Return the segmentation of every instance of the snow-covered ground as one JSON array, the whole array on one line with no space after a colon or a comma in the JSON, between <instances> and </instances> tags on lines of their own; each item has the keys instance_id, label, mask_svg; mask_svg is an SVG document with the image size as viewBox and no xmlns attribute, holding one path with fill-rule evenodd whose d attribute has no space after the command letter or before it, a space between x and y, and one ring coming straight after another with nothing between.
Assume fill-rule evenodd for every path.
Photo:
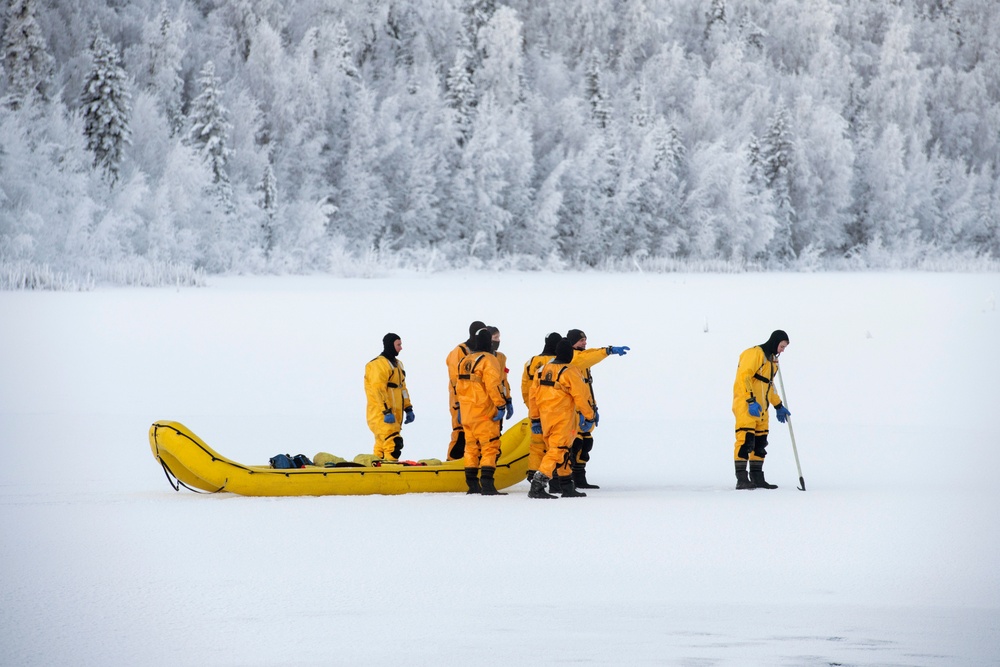
<instances>
[{"instance_id":1,"label":"snow-covered ground","mask_svg":"<svg viewBox=\"0 0 1000 667\"><path fill-rule=\"evenodd\" d=\"M361 280L322 278L216 278L204 289L101 289L85 293L0 293L0 665L226 665L664 664L677 665L994 665L1000 662L1000 487L997 476L1000 351L1000 276L927 274L556 275L471 273ZM531 501L522 482L505 497L468 497L462 494L266 499L174 492L150 453L146 429L158 418L181 421L227 457L259 464L278 452L350 455L371 450L363 415L362 365L378 353L384 332L399 333L417 420L405 428L406 458L443 457L449 431L444 358L475 318L497 325L515 377L549 331L586 330L591 345L630 345L630 355L610 358L593 369L602 418L588 475L603 487L581 500ZM731 390L738 353L783 327L792 339L781 364L807 491L799 490L788 429L774 422L766 474L777 491L733 490Z\"/></svg>"}]
</instances>

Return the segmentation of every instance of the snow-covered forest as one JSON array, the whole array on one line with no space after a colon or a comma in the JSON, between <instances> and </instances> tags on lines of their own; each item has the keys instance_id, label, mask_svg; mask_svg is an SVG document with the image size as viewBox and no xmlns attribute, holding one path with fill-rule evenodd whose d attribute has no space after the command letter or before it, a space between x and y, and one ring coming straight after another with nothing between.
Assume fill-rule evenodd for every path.
<instances>
[{"instance_id":1,"label":"snow-covered forest","mask_svg":"<svg viewBox=\"0 0 1000 667\"><path fill-rule=\"evenodd\" d=\"M526 269L704 266L783 268L997 266L1000 250L1000 4L991 0L547 0L8 0L0 22L0 286L72 286L94 281L119 283L196 282L207 273L359 272L389 268L510 267Z\"/></svg>"}]
</instances>

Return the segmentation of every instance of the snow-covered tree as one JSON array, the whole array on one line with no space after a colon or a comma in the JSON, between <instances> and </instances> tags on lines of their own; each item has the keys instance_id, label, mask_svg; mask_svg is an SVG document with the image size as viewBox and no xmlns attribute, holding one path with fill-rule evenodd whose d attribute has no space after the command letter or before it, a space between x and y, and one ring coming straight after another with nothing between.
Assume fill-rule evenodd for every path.
<instances>
[{"instance_id":1,"label":"snow-covered tree","mask_svg":"<svg viewBox=\"0 0 1000 667\"><path fill-rule=\"evenodd\" d=\"M755 135L751 135L746 149L747 177L746 187L747 205L744 212L747 227L753 231L755 239L746 246L748 260L760 253L771 241L778 223L774 201L774 192L769 185L767 173L768 169L759 140Z\"/></svg>"},{"instance_id":2,"label":"snow-covered tree","mask_svg":"<svg viewBox=\"0 0 1000 667\"><path fill-rule=\"evenodd\" d=\"M726 0L711 0L711 4L705 14L705 25L704 36L706 40L710 40L713 31L724 30L727 26L727 21Z\"/></svg>"},{"instance_id":3,"label":"snow-covered tree","mask_svg":"<svg viewBox=\"0 0 1000 667\"><path fill-rule=\"evenodd\" d=\"M379 168L381 146L377 104L374 93L363 87L354 98L354 106L349 112L349 132L350 142L344 162L343 177L339 185L339 196L336 202L338 211L329 228L331 234L347 239L353 249L362 252L385 244L389 247L391 239L386 236L388 214L392 206L390 196Z\"/></svg>"},{"instance_id":4,"label":"snow-covered tree","mask_svg":"<svg viewBox=\"0 0 1000 667\"><path fill-rule=\"evenodd\" d=\"M480 31L492 18L497 6L496 0L462 0L464 4L462 9L463 15L463 25L465 36L472 56L469 65L473 71L477 70L485 54L481 51L480 38Z\"/></svg>"},{"instance_id":5,"label":"snow-covered tree","mask_svg":"<svg viewBox=\"0 0 1000 667\"><path fill-rule=\"evenodd\" d=\"M782 102L769 122L767 130L761 142L760 153L760 161L763 166L763 174L776 208L775 213L778 225L771 246L771 253L780 261L788 261L796 256L794 233L796 214L792 198L793 179L792 164L794 152L794 145L787 110Z\"/></svg>"},{"instance_id":6,"label":"snow-covered tree","mask_svg":"<svg viewBox=\"0 0 1000 667\"><path fill-rule=\"evenodd\" d=\"M90 49L91 67L85 81L81 101L82 110L85 122L84 131L87 141L87 147L94 155L94 165L102 170L110 184L114 185L119 177L125 146L131 143L131 130L129 124L131 109L131 97L127 75L121 64L118 49L101 33L94 38Z\"/></svg>"},{"instance_id":7,"label":"snow-covered tree","mask_svg":"<svg viewBox=\"0 0 1000 667\"><path fill-rule=\"evenodd\" d=\"M136 84L141 89L148 89L155 94L170 125L171 135L177 135L182 131L184 122L183 111L183 97L184 81L182 77L185 38L189 26L185 20L172 18L165 2L154 20L147 22L143 27L143 45L135 50L136 70Z\"/></svg>"},{"instance_id":8,"label":"snow-covered tree","mask_svg":"<svg viewBox=\"0 0 1000 667\"><path fill-rule=\"evenodd\" d=\"M7 86L4 104L13 110L34 100L47 101L54 65L36 16L36 0L11 0L8 11L2 41L2 63Z\"/></svg>"},{"instance_id":9,"label":"snow-covered tree","mask_svg":"<svg viewBox=\"0 0 1000 667\"><path fill-rule=\"evenodd\" d=\"M603 58L595 51L590 54L587 60L585 79L585 95L590 104L591 116L595 124L602 129L607 128L611 117L611 109L604 80L603 69Z\"/></svg>"},{"instance_id":10,"label":"snow-covered tree","mask_svg":"<svg viewBox=\"0 0 1000 667\"><path fill-rule=\"evenodd\" d=\"M467 50L461 48L457 51L455 62L448 72L446 80L446 98L450 107L455 111L455 121L459 131L458 140L460 145L467 141L471 132L475 112L476 100L475 88L472 79L469 66L470 56Z\"/></svg>"},{"instance_id":11,"label":"snow-covered tree","mask_svg":"<svg viewBox=\"0 0 1000 667\"><path fill-rule=\"evenodd\" d=\"M344 21L340 20L335 23L332 33L333 43L333 47L332 58L340 72L346 76L352 78L357 78L359 75L353 60L354 58L354 47L348 31Z\"/></svg>"},{"instance_id":12,"label":"snow-covered tree","mask_svg":"<svg viewBox=\"0 0 1000 667\"><path fill-rule=\"evenodd\" d=\"M831 103L821 103L809 96L803 95L797 99L790 120L795 128L792 163L792 201L796 220L793 238L797 255L809 246L829 256L844 247L845 231L850 219L852 187L855 178L856 160L855 148L851 141L848 122Z\"/></svg>"},{"instance_id":13,"label":"snow-covered tree","mask_svg":"<svg viewBox=\"0 0 1000 667\"><path fill-rule=\"evenodd\" d=\"M263 248L265 257L269 257L273 249L275 240L275 225L277 217L277 206L278 188L273 168L269 163L266 168L259 187L259 204L264 213L264 219L262 231Z\"/></svg>"},{"instance_id":14,"label":"snow-covered tree","mask_svg":"<svg viewBox=\"0 0 1000 667\"><path fill-rule=\"evenodd\" d=\"M654 192L658 193L655 206L655 225L653 231L653 240L652 253L659 256L674 256L684 245L684 214L687 184L687 151L681 140L675 123L669 123L661 117L654 125L651 135L654 149L654 156L652 177L656 185Z\"/></svg>"},{"instance_id":15,"label":"snow-covered tree","mask_svg":"<svg viewBox=\"0 0 1000 667\"><path fill-rule=\"evenodd\" d=\"M67 114L58 105L44 105L36 109L40 114L0 113L0 250L0 262L18 262L76 273L72 269L86 262L90 252L89 231L99 207L89 187L92 155L86 147L81 117Z\"/></svg>"},{"instance_id":16,"label":"snow-covered tree","mask_svg":"<svg viewBox=\"0 0 1000 667\"><path fill-rule=\"evenodd\" d=\"M879 53L878 71L868 89L868 107L877 129L893 124L912 143L906 148L911 151L923 151L929 136L930 129L924 103L926 74L920 69L919 56L911 50L911 29L909 23L899 17L890 25Z\"/></svg>"},{"instance_id":17,"label":"snow-covered tree","mask_svg":"<svg viewBox=\"0 0 1000 667\"><path fill-rule=\"evenodd\" d=\"M228 110L224 105L221 98L220 80L215 76L215 67L213 61L208 61L203 67L198 78L200 93L192 102L189 117L190 126L187 137L189 142L199 153L211 171L213 184L222 185L228 190L229 179L227 165L231 152L229 148L229 133L231 129Z\"/></svg>"},{"instance_id":18,"label":"snow-covered tree","mask_svg":"<svg viewBox=\"0 0 1000 667\"><path fill-rule=\"evenodd\" d=\"M508 7L500 7L493 14L488 23L479 30L479 48L482 59L481 63L474 76L475 90L481 94L491 91L495 100L513 103L521 102L523 97L522 90L523 64L521 23L515 11Z\"/></svg>"},{"instance_id":19,"label":"snow-covered tree","mask_svg":"<svg viewBox=\"0 0 1000 667\"><path fill-rule=\"evenodd\" d=\"M862 245L877 244L890 249L911 247L916 238L917 223L913 210L913 201L907 196L905 139L902 133L894 124L890 124L872 144L861 152L859 162L859 182L863 184L862 189L857 198L857 204L860 208L856 241Z\"/></svg>"}]
</instances>

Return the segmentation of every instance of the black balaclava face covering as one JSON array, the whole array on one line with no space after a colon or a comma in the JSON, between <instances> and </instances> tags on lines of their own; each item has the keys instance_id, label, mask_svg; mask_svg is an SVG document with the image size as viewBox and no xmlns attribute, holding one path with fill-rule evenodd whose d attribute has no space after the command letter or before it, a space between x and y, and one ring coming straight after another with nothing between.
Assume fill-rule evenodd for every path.
<instances>
[{"instance_id":1,"label":"black balaclava face covering","mask_svg":"<svg viewBox=\"0 0 1000 667\"><path fill-rule=\"evenodd\" d=\"M492 352L492 333L488 327L484 327L477 331L472 349L477 352Z\"/></svg>"},{"instance_id":2,"label":"black balaclava face covering","mask_svg":"<svg viewBox=\"0 0 1000 667\"><path fill-rule=\"evenodd\" d=\"M400 339L399 335L392 333L387 333L383 338L383 349L381 356L385 357L395 365L397 354L394 345L395 341Z\"/></svg>"},{"instance_id":3,"label":"black balaclava face covering","mask_svg":"<svg viewBox=\"0 0 1000 667\"><path fill-rule=\"evenodd\" d=\"M492 336L499 334L499 329L493 326L486 327L491 333L491 346L490 351L495 352L499 349L500 341L493 341Z\"/></svg>"},{"instance_id":4,"label":"black balaclava face covering","mask_svg":"<svg viewBox=\"0 0 1000 667\"><path fill-rule=\"evenodd\" d=\"M585 333L581 330L577 329L572 329L567 332L566 339L569 340L571 345L574 345L580 340L587 337Z\"/></svg>"},{"instance_id":5,"label":"black balaclava face covering","mask_svg":"<svg viewBox=\"0 0 1000 667\"><path fill-rule=\"evenodd\" d=\"M772 359L777 353L778 345L783 341L789 341L787 333L782 330L775 330L771 335L767 342L760 345L767 359Z\"/></svg>"},{"instance_id":6,"label":"black balaclava face covering","mask_svg":"<svg viewBox=\"0 0 1000 667\"><path fill-rule=\"evenodd\" d=\"M475 321L470 324L469 331L469 337L466 343L470 349L474 349L475 341L475 336L478 331L486 326L483 322L479 321Z\"/></svg>"},{"instance_id":7,"label":"black balaclava face covering","mask_svg":"<svg viewBox=\"0 0 1000 667\"><path fill-rule=\"evenodd\" d=\"M555 357L554 361L557 363L571 363L575 351L573 345L569 338L562 338L556 346Z\"/></svg>"},{"instance_id":8,"label":"black balaclava face covering","mask_svg":"<svg viewBox=\"0 0 1000 667\"><path fill-rule=\"evenodd\" d=\"M555 355L558 343L562 340L562 336L558 333L553 332L546 337L543 349L540 355L551 356Z\"/></svg>"}]
</instances>

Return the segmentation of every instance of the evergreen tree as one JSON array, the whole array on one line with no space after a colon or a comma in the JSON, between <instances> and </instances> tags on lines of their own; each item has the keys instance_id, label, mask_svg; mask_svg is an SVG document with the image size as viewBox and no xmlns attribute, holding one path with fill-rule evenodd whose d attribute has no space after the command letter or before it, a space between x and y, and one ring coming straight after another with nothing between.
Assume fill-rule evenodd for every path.
<instances>
[{"instance_id":1,"label":"evergreen tree","mask_svg":"<svg viewBox=\"0 0 1000 667\"><path fill-rule=\"evenodd\" d=\"M725 0L711 0L710 6L705 15L706 23L704 33L705 40L708 41L712 34L713 30L720 29L725 29L727 25L726 4Z\"/></svg>"},{"instance_id":2,"label":"evergreen tree","mask_svg":"<svg viewBox=\"0 0 1000 667\"><path fill-rule=\"evenodd\" d=\"M354 63L353 46L347 27L343 20L336 22L333 29L333 58L337 65L337 67L345 76L355 79L360 76Z\"/></svg>"},{"instance_id":3,"label":"evergreen tree","mask_svg":"<svg viewBox=\"0 0 1000 667\"><path fill-rule=\"evenodd\" d=\"M264 213L264 220L262 224L262 243L265 257L270 257L275 241L275 226L277 215L277 184L273 168L268 162L259 188L259 204Z\"/></svg>"},{"instance_id":4,"label":"evergreen tree","mask_svg":"<svg viewBox=\"0 0 1000 667\"><path fill-rule=\"evenodd\" d=\"M591 117L599 128L606 129L610 123L611 109L607 92L604 85L602 71L602 60L595 50L588 58L586 67L585 80L585 95L590 105Z\"/></svg>"},{"instance_id":5,"label":"evergreen tree","mask_svg":"<svg viewBox=\"0 0 1000 667\"><path fill-rule=\"evenodd\" d=\"M479 47L483 60L475 73L474 80L476 91L481 95L490 91L497 102L512 104L523 102L522 86L523 70L523 39L521 31L521 23L513 9L502 7L495 11L487 24L480 29Z\"/></svg>"},{"instance_id":6,"label":"evergreen tree","mask_svg":"<svg viewBox=\"0 0 1000 667\"><path fill-rule=\"evenodd\" d=\"M664 24L657 17L654 9L644 2L627 2L622 10L618 31L619 36L615 50L615 58L616 70L630 76L641 68L645 61L654 55L667 38L664 29Z\"/></svg>"},{"instance_id":7,"label":"evergreen tree","mask_svg":"<svg viewBox=\"0 0 1000 667\"><path fill-rule=\"evenodd\" d=\"M94 166L102 170L110 184L114 185L118 181L125 146L131 144L131 132L129 124L131 109L131 97L125 72L120 62L118 50L102 35L98 34L93 40L90 50L92 65L85 81L81 102L85 124L84 131L87 141L87 147L94 155Z\"/></svg>"},{"instance_id":8,"label":"evergreen tree","mask_svg":"<svg viewBox=\"0 0 1000 667\"><path fill-rule=\"evenodd\" d=\"M331 235L345 237L358 252L365 252L374 247L391 247L392 239L387 236L387 220L391 207L390 196L379 168L381 131L375 94L372 90L362 87L354 98L354 106L349 113L349 134L350 140L343 169L343 178L339 185L339 195L337 199L337 213L329 229Z\"/></svg>"},{"instance_id":9,"label":"evergreen tree","mask_svg":"<svg viewBox=\"0 0 1000 667\"><path fill-rule=\"evenodd\" d=\"M586 152L576 156L567 169L564 179L563 205L559 210L559 219L556 228L556 243L561 257L576 265L594 266L603 256L601 228L602 216L606 206L606 197L593 181L596 171L607 167L595 149L603 143L596 139L586 147Z\"/></svg>"},{"instance_id":10,"label":"evergreen tree","mask_svg":"<svg viewBox=\"0 0 1000 667\"><path fill-rule=\"evenodd\" d=\"M444 215L442 200L448 196L444 189L450 178L449 167L458 148L454 141L455 129L451 123L442 121L450 112L440 89L438 69L429 65L414 71L413 94L395 97L395 104L386 105L384 114L390 129L382 134L390 148L381 158L381 167L389 192L393 193L393 205L389 215L390 234L398 248L421 249L438 246L448 235L443 227Z\"/></svg>"},{"instance_id":11,"label":"evergreen tree","mask_svg":"<svg viewBox=\"0 0 1000 667\"><path fill-rule=\"evenodd\" d=\"M480 43L480 31L492 18L496 9L496 0L464 0L465 4L463 10L463 26L465 33L465 38L470 48L472 56L468 64L470 68L470 73L477 69L486 55L482 50Z\"/></svg>"},{"instance_id":12,"label":"evergreen tree","mask_svg":"<svg viewBox=\"0 0 1000 667\"><path fill-rule=\"evenodd\" d=\"M779 261L787 261L797 256L793 236L794 232L795 212L792 200L792 165L794 146L786 108L781 103L770 121L762 143L760 160L763 166L763 174L775 204L778 224L771 246L771 252Z\"/></svg>"},{"instance_id":13,"label":"evergreen tree","mask_svg":"<svg viewBox=\"0 0 1000 667\"><path fill-rule=\"evenodd\" d=\"M3 69L6 76L7 92L4 102L6 106L15 110L34 100L48 101L48 91L53 71L53 59L48 51L46 43L36 18L36 0L11 0L2 41L2 57Z\"/></svg>"},{"instance_id":14,"label":"evergreen tree","mask_svg":"<svg viewBox=\"0 0 1000 667\"><path fill-rule=\"evenodd\" d=\"M154 92L169 123L171 137L178 134L183 130L184 119L182 110L184 81L181 75L184 54L183 41L188 27L186 21L170 19L166 4L164 4L155 20L148 23L144 29L144 51L138 77L139 85Z\"/></svg>"},{"instance_id":15,"label":"evergreen tree","mask_svg":"<svg viewBox=\"0 0 1000 667\"><path fill-rule=\"evenodd\" d=\"M775 217L776 211L773 198L773 192L769 186L767 175L767 165L763 157L760 142L752 133L746 150L747 172L748 177L746 187L747 204L745 208L746 224L749 229L753 230L756 241L747 244L747 259L752 258L763 250L772 238L778 223Z\"/></svg>"},{"instance_id":16,"label":"evergreen tree","mask_svg":"<svg viewBox=\"0 0 1000 667\"><path fill-rule=\"evenodd\" d=\"M747 149L747 159L749 167L749 183L752 191L759 192L764 192L768 187L768 181L766 173L767 169L763 156L759 140L756 135L751 134Z\"/></svg>"},{"instance_id":17,"label":"evergreen tree","mask_svg":"<svg viewBox=\"0 0 1000 667\"><path fill-rule=\"evenodd\" d=\"M889 27L879 52L878 73L871 81L868 91L868 105L877 130L894 124L910 144L907 148L911 151L922 151L929 139L930 126L927 120L924 103L926 74L920 67L919 56L911 50L911 27L903 18L897 18Z\"/></svg>"},{"instance_id":18,"label":"evergreen tree","mask_svg":"<svg viewBox=\"0 0 1000 667\"><path fill-rule=\"evenodd\" d=\"M917 238L917 221L914 212L914 201L908 191L906 138L895 124L890 124L881 134L876 141L862 175L870 190L869 207L869 222L873 231L872 240L878 240L885 248L907 250Z\"/></svg>"},{"instance_id":19,"label":"evergreen tree","mask_svg":"<svg viewBox=\"0 0 1000 667\"><path fill-rule=\"evenodd\" d=\"M455 120L458 131L458 142L460 146L467 142L471 133L475 114L476 100L475 88L473 83L468 64L470 56L466 50L459 48L454 65L448 71L446 82L446 100L455 113Z\"/></svg>"},{"instance_id":20,"label":"evergreen tree","mask_svg":"<svg viewBox=\"0 0 1000 667\"><path fill-rule=\"evenodd\" d=\"M228 120L229 113L221 99L220 80L215 76L214 62L208 61L201 70L198 81L201 91L197 98L192 102L189 116L190 126L188 134L188 141L199 153L210 169L213 184L220 187L220 192L229 193L229 178L226 167L231 153L229 146L229 134L231 126Z\"/></svg>"}]
</instances>

